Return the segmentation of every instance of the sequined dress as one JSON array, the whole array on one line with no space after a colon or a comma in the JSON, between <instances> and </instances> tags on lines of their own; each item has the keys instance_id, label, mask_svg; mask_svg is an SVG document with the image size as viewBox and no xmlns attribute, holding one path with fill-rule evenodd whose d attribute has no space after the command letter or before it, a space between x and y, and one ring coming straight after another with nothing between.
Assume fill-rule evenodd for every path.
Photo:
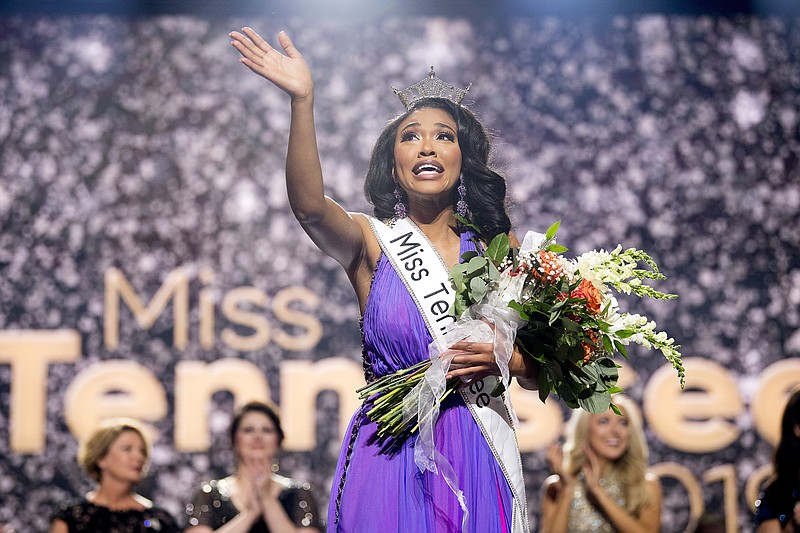
<instances>
[{"instance_id":1,"label":"sequined dress","mask_svg":"<svg viewBox=\"0 0 800 533\"><path fill-rule=\"evenodd\" d=\"M366 415L369 406L362 406L353 417L343 439L343 445L332 485L328 516L328 531L340 533L439 532L461 531L462 510L453 492L442 477L429 472L421 473L414 461L414 436L407 440L393 454L381 453L381 445L375 440L376 426ZM460 396L454 395L445 401L435 428L436 446L452 465L458 480L459 489L463 490L469 515L464 531L472 533L498 533L511 531L512 509L512 492L502 470L480 430ZM411 296L386 257L382 254L376 267L362 322L364 366L368 379L392 373L426 359L432 338ZM461 234L461 253L475 248L467 231Z\"/></svg>"},{"instance_id":2,"label":"sequined dress","mask_svg":"<svg viewBox=\"0 0 800 533\"><path fill-rule=\"evenodd\" d=\"M84 499L70 504L63 505L57 513L52 516L51 521L58 519L66 523L70 533L170 533L177 533L181 530L174 519L167 510L155 507L143 510L130 510L118 511L97 505Z\"/></svg>"},{"instance_id":3,"label":"sequined dress","mask_svg":"<svg viewBox=\"0 0 800 533\"><path fill-rule=\"evenodd\" d=\"M613 533L617 531L589 500L583 475L579 474L572 497L568 526L569 533L593 533L597 532L608 533ZM614 476L600 480L604 490L619 506L625 506L625 501L621 487Z\"/></svg>"},{"instance_id":4,"label":"sequined dress","mask_svg":"<svg viewBox=\"0 0 800 533\"><path fill-rule=\"evenodd\" d=\"M221 527L240 513L230 499L229 485L225 479L203 482L192 503L186 506L189 527L201 525L207 526L215 530ZM279 476L273 475L273 479L282 485L278 499L293 524L299 527L315 527L322 531L322 527L317 507L310 485L306 483ZM269 529L263 518L259 518L250 529L248 533L269 533Z\"/></svg>"}]
</instances>

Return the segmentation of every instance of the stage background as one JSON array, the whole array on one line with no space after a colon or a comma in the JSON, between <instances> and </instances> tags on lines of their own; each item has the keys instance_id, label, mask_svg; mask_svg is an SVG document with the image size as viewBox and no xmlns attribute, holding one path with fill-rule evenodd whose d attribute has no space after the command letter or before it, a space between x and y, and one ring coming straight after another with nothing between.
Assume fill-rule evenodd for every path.
<instances>
[{"instance_id":1,"label":"stage background","mask_svg":"<svg viewBox=\"0 0 800 533\"><path fill-rule=\"evenodd\" d=\"M241 66L226 34L247 24L271 38L285 28L309 62L315 77L319 142L328 193L350 210L367 210L361 186L372 142L386 121L402 109L390 86L404 87L426 76L430 64L445 81L472 85L467 101L495 135L495 164L508 176L512 218L517 234L562 220L558 239L575 253L620 244L649 250L669 278L659 288L680 294L679 300L651 305L625 300L632 309L648 314L684 348L688 390L680 395L676 378L659 354L632 349L625 389L642 407L653 463L664 477L663 532L683 532L703 512L727 521L729 528L750 531L752 494L765 474L786 392L800 383L800 182L798 132L800 101L800 20L796 13L611 12L600 16L571 12L402 13L399 9L307 15L289 9L197 14L149 9L131 17L118 2L113 10L11 9L0 17L0 492L0 521L23 531L44 531L56 506L93 488L75 463L76 439L104 415L132 415L148 421L156 437L152 471L140 491L178 516L201 480L227 474L233 463L225 433L234 404L259 395L280 405L289 431L281 471L314 483L324 513L343 428L353 409L360 377L358 307L345 276L302 232L286 204L283 171L288 125L288 97ZM520 429L532 531L537 531L539 487L548 473L542 449L559 434L566 411L553 401L541 407L535 396L514 390L522 425Z\"/></svg>"}]
</instances>

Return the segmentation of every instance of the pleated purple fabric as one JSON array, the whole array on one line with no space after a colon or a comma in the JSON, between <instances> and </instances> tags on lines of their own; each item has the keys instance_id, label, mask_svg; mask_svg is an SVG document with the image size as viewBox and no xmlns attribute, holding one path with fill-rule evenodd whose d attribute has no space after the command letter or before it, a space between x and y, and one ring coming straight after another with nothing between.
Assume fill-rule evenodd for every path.
<instances>
[{"instance_id":1,"label":"pleated purple fabric","mask_svg":"<svg viewBox=\"0 0 800 533\"><path fill-rule=\"evenodd\" d=\"M441 475L420 472L414 461L414 436L392 453L381 453L381 445L374 441L376 426L364 413L363 407L354 416L346 433L332 486L328 515L328 532L349 533L428 532L461 532L463 513L457 499ZM435 445L452 465L465 498L469 515L464 531L472 533L504 533L511 530L512 494L502 471L469 411L460 397L450 397L444 404L435 428ZM377 265L363 320L364 360L378 378L428 358L428 346L432 339L409 293L387 259L383 255ZM476 249L467 231L461 234L461 252Z\"/></svg>"}]
</instances>

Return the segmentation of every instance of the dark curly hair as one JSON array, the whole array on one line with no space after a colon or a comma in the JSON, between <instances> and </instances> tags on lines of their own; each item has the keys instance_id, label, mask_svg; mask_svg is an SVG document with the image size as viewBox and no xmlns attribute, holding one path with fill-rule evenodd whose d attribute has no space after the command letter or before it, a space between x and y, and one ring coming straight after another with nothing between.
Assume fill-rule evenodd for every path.
<instances>
[{"instance_id":1,"label":"dark curly hair","mask_svg":"<svg viewBox=\"0 0 800 533\"><path fill-rule=\"evenodd\" d=\"M773 460L774 474L765 491L770 500L776 504L775 509L791 509L795 502L796 492L800 487L800 438L796 433L796 428L800 427L800 390L796 390L790 397L785 407L781 422L781 431L780 440L775 450Z\"/></svg>"},{"instance_id":2,"label":"dark curly hair","mask_svg":"<svg viewBox=\"0 0 800 533\"><path fill-rule=\"evenodd\" d=\"M442 98L425 98L416 103L406 112L391 120L378 137L373 149L365 181L365 195L374 208L374 217L381 219L388 219L394 216L394 207L396 200L394 194L395 185L392 175L395 139L399 124L414 111L425 108L439 109L448 113L456 122L458 141L462 156L462 172L466 189L466 199L470 213L469 220L480 229L480 237L488 241L498 234L510 232L511 226L506 209L506 179L488 166L488 162L491 151L491 143L484 127L471 111L464 107ZM452 201L454 209L458 200L458 190L454 187Z\"/></svg>"}]
</instances>

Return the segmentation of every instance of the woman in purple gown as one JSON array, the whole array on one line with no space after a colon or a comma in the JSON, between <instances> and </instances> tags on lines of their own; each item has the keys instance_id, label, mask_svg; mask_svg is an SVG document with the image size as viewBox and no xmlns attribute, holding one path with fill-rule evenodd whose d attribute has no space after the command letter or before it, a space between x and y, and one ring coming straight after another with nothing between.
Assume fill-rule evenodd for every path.
<instances>
[{"instance_id":1,"label":"woman in purple gown","mask_svg":"<svg viewBox=\"0 0 800 533\"><path fill-rule=\"evenodd\" d=\"M243 64L288 94L291 100L291 121L286 168L288 199L294 215L320 250L338 261L346 271L358 299L363 321L364 364L367 381L401 370L428 358L430 343L441 338L437 323L446 317L447 301L432 295L449 291L440 280L435 291L420 284L445 276L466 250L474 250L473 236L483 243L511 229L505 206L505 179L487 166L491 146L487 134L473 114L459 103L465 92L443 83L431 72L430 77L404 91L396 91L407 111L389 123L375 144L365 186L367 197L374 206L374 217L347 211L325 195L313 115L313 81L307 64L284 32L277 34L283 53L274 49L251 28L229 34ZM527 532L524 486L516 439L502 407L485 419L485 405L464 393L447 398L433 430L436 456L434 469L422 470L415 461L415 435L389 449L376 435L376 424L367 416L368 404L355 414L346 433L331 492L327 531L348 532L432 531ZM491 342L461 341L446 347L453 358L446 377L463 377L471 386L500 373ZM536 376L532 363L515 349L507 365L510 375L529 385ZM476 236L456 222L455 212L467 217L480 231ZM520 245L512 234L511 244Z\"/></svg>"}]
</instances>

